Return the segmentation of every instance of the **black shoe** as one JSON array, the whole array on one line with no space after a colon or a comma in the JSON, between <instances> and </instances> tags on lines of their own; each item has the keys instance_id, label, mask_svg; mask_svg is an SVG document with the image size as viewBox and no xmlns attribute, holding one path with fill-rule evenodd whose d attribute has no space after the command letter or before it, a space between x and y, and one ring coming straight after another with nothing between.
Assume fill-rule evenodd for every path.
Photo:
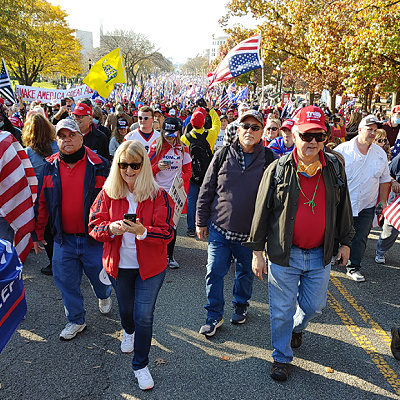
<instances>
[{"instance_id":1,"label":"black shoe","mask_svg":"<svg viewBox=\"0 0 400 400\"><path fill-rule=\"evenodd\" d=\"M272 365L270 375L274 380L279 381L285 381L288 379L289 373L289 364L285 363L281 363L274 361Z\"/></svg>"},{"instance_id":2,"label":"black shoe","mask_svg":"<svg viewBox=\"0 0 400 400\"><path fill-rule=\"evenodd\" d=\"M291 341L291 345L292 349L301 347L302 341L302 332L297 332L293 331L292 334Z\"/></svg>"},{"instance_id":3,"label":"black shoe","mask_svg":"<svg viewBox=\"0 0 400 400\"><path fill-rule=\"evenodd\" d=\"M195 230L189 229L187 231L187 236L190 237L194 237L192 238L196 237L196 233Z\"/></svg>"},{"instance_id":4,"label":"black shoe","mask_svg":"<svg viewBox=\"0 0 400 400\"><path fill-rule=\"evenodd\" d=\"M400 337L398 329L399 328L393 327L391 329L392 338L391 345L391 349L392 353L395 358L396 359L400 361Z\"/></svg>"},{"instance_id":5,"label":"black shoe","mask_svg":"<svg viewBox=\"0 0 400 400\"><path fill-rule=\"evenodd\" d=\"M41 268L41 273L48 276L54 275L52 273L52 266L50 263L48 266Z\"/></svg>"},{"instance_id":6,"label":"black shoe","mask_svg":"<svg viewBox=\"0 0 400 400\"><path fill-rule=\"evenodd\" d=\"M242 324L246 322L247 316L247 306L245 305L236 305L235 308L235 310L233 314L230 322L233 324Z\"/></svg>"}]
</instances>

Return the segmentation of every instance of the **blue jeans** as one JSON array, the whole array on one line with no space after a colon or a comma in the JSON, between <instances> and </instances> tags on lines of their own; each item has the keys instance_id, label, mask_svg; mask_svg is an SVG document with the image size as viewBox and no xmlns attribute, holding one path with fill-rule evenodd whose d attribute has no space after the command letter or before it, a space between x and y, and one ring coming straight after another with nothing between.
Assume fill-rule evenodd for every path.
<instances>
[{"instance_id":1,"label":"blue jeans","mask_svg":"<svg viewBox=\"0 0 400 400\"><path fill-rule=\"evenodd\" d=\"M252 250L242 246L240 242L228 240L212 226L210 224L209 231L208 258L206 280L206 292L208 303L205 307L207 311L207 321L218 320L223 317L224 303L224 277L228 272L231 264L232 254L236 262L236 270L233 288L233 305L243 305L248 306L248 301L251 297L254 277L251 266L252 258Z\"/></svg>"},{"instance_id":2,"label":"blue jeans","mask_svg":"<svg viewBox=\"0 0 400 400\"><path fill-rule=\"evenodd\" d=\"M118 276L116 280L110 276L110 279L115 290L118 302L121 321L124 330L129 334L135 332L134 351L134 357L132 361L133 370L138 370L147 366L149 362L148 357L151 345L153 326L153 318L156 300L166 274L165 270L154 276L144 280L140 277L138 269L118 269Z\"/></svg>"},{"instance_id":3,"label":"blue jeans","mask_svg":"<svg viewBox=\"0 0 400 400\"><path fill-rule=\"evenodd\" d=\"M300 332L306 328L310 320L322 311L326 303L327 291L330 274L330 264L324 267L323 262L323 247L305 250L292 246L290 255L289 266L284 267L273 263L269 263L268 274L269 298L271 333L271 342L274 349L272 354L274 361L285 363L291 362L293 358L293 352L290 344L293 331Z\"/></svg>"},{"instance_id":4,"label":"blue jeans","mask_svg":"<svg viewBox=\"0 0 400 400\"><path fill-rule=\"evenodd\" d=\"M62 245L54 242L53 257L52 264L54 281L61 292L67 318L69 322L82 325L85 321L85 313L83 297L80 287L84 271L88 278L98 299L103 299L108 298L111 294L111 285L105 285L99 280L99 275L102 270L102 255L103 247L102 243L93 241L85 237L78 237L73 235L63 234L64 241Z\"/></svg>"},{"instance_id":5,"label":"blue jeans","mask_svg":"<svg viewBox=\"0 0 400 400\"><path fill-rule=\"evenodd\" d=\"M384 221L383 228L382 232L377 243L376 250L376 254L380 256L384 256L389 249L393 246L399 234L399 231L387 222L386 218Z\"/></svg>"},{"instance_id":6,"label":"blue jeans","mask_svg":"<svg viewBox=\"0 0 400 400\"><path fill-rule=\"evenodd\" d=\"M200 187L200 186L190 181L189 186L188 198L187 209L187 220L188 230L194 230L196 229L195 225L196 207L197 200L199 195Z\"/></svg>"},{"instance_id":7,"label":"blue jeans","mask_svg":"<svg viewBox=\"0 0 400 400\"><path fill-rule=\"evenodd\" d=\"M350 252L350 260L351 264L346 270L351 271L360 270L361 266L361 262L365 252L368 237L373 221L375 214L375 205L374 207L368 208L362 210L357 217L353 217L353 222L355 231L355 235L352 241Z\"/></svg>"}]
</instances>

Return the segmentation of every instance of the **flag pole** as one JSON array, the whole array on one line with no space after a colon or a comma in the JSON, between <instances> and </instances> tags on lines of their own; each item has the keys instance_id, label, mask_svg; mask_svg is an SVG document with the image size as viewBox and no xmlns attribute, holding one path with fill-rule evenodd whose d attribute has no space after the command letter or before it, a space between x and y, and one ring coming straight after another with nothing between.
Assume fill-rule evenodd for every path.
<instances>
[{"instance_id":1,"label":"flag pole","mask_svg":"<svg viewBox=\"0 0 400 400\"><path fill-rule=\"evenodd\" d=\"M261 89L262 90L261 95L261 110L263 113L264 107L264 54L261 39L262 41L262 36L260 31L260 44L261 62L261 74L262 74L261 78L262 82Z\"/></svg>"}]
</instances>

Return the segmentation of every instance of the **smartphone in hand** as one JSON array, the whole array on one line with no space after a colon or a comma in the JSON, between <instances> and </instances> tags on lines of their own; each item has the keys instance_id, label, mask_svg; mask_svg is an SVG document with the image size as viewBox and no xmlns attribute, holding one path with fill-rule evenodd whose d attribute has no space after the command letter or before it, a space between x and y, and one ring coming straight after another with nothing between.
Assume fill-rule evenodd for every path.
<instances>
[{"instance_id":1,"label":"smartphone in hand","mask_svg":"<svg viewBox=\"0 0 400 400\"><path fill-rule=\"evenodd\" d=\"M124 214L124 219L131 221L135 223L136 223L136 214L132 214L126 213L128 214Z\"/></svg>"}]
</instances>

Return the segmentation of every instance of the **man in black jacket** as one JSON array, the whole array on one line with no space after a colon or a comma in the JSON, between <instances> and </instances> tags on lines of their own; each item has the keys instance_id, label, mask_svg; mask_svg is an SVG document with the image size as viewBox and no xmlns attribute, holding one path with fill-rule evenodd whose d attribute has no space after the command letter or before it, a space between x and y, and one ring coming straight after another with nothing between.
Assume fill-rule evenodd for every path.
<instances>
[{"instance_id":1,"label":"man in black jacket","mask_svg":"<svg viewBox=\"0 0 400 400\"><path fill-rule=\"evenodd\" d=\"M106 138L105 134L98 130L93 123L92 110L87 104L83 103L78 103L75 107L73 114L73 118L77 123L83 136L83 144L88 147L96 153L108 159L109 158L108 143L107 136Z\"/></svg>"},{"instance_id":2,"label":"man in black jacket","mask_svg":"<svg viewBox=\"0 0 400 400\"><path fill-rule=\"evenodd\" d=\"M224 278L230 268L232 255L236 262L236 271L233 292L233 304L235 309L230 322L236 324L242 324L246 321L247 315L248 302L252 294L253 275L251 269L252 251L241 245L249 236L258 187L265 167L277 157L271 150L263 147L261 140L263 129L263 116L255 110L249 110L243 113L239 121L238 137L232 145L224 147L215 154L207 171L198 196L196 218L196 229L198 237L202 240L206 240L207 230L209 224L208 261L206 279L206 290L208 303L205 307L207 311L206 323L200 329L200 333L211 337L223 323L223 310L224 306L223 285Z\"/></svg>"}]
</instances>

